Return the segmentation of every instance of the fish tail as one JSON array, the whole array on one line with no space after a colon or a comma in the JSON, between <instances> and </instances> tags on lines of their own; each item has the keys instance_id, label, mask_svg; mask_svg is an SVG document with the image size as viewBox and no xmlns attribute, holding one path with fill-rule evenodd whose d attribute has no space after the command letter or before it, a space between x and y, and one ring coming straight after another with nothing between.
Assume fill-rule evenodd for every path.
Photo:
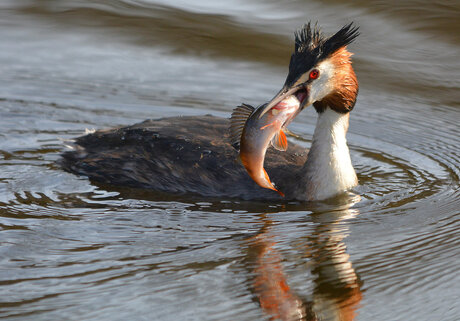
<instances>
[{"instance_id":1,"label":"fish tail","mask_svg":"<svg viewBox=\"0 0 460 321\"><path fill-rule=\"evenodd\" d=\"M270 179L268 175L268 174L265 169L263 169L265 177L266 180L269 185L267 188L271 189L277 192L280 196L285 197L285 194L274 187L274 186L270 180Z\"/></svg>"}]
</instances>

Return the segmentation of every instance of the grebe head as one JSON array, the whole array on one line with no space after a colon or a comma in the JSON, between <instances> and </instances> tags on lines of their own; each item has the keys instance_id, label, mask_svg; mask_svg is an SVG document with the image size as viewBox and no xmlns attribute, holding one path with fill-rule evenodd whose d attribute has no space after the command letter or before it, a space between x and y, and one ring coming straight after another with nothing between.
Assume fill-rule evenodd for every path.
<instances>
[{"instance_id":1,"label":"grebe head","mask_svg":"<svg viewBox=\"0 0 460 321\"><path fill-rule=\"evenodd\" d=\"M313 104L317 112L321 113L328 107L340 113L348 113L353 109L358 91L358 83L352 67L350 58L352 54L345 47L359 35L358 28L351 23L345 26L332 36L328 37L324 36L316 24L313 29L309 23L295 33L295 50L291 57L288 76L282 89L267 105L261 115L286 98L291 95L295 95L301 103L301 109Z\"/></svg>"}]
</instances>

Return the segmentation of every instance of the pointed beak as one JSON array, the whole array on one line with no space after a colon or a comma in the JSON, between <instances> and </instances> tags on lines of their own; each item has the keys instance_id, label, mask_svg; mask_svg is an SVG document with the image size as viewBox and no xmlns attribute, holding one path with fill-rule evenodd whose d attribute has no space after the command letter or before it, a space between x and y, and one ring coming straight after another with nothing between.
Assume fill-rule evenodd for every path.
<instances>
[{"instance_id":1,"label":"pointed beak","mask_svg":"<svg viewBox=\"0 0 460 321\"><path fill-rule=\"evenodd\" d=\"M304 86L303 84L291 88L284 86L275 96L263 109L259 116L260 119L264 114L270 110L285 99L292 95L296 94L300 91L302 91L302 93L300 101L300 110L301 110L306 107L305 106L308 99L308 91Z\"/></svg>"}]
</instances>

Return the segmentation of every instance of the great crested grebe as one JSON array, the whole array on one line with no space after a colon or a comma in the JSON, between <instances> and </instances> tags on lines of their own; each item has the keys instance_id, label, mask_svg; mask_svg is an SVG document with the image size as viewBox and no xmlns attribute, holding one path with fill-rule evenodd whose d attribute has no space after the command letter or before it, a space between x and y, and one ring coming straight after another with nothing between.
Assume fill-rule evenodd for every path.
<instances>
[{"instance_id":1,"label":"great crested grebe","mask_svg":"<svg viewBox=\"0 0 460 321\"><path fill-rule=\"evenodd\" d=\"M349 113L354 107L358 91L358 84L346 46L358 36L358 29L350 23L330 37L325 37L316 26L312 28L309 23L295 33L295 50L291 57L287 79L281 91L263 107L260 117L284 100L294 96L299 100L301 109L312 104L319 115L310 151L291 143L286 151L268 150L265 156L265 167L279 190L285 194L284 198L275 191L261 188L251 179L238 159L238 152L231 146L228 119L209 116L177 117L149 120L131 126L99 131L75 139L74 150L63 153L61 163L64 169L74 173L84 175L95 181L112 184L175 193L191 193L206 196L266 200L322 200L339 194L357 185L357 177L352 165L346 139L349 122Z\"/></svg>"}]
</instances>

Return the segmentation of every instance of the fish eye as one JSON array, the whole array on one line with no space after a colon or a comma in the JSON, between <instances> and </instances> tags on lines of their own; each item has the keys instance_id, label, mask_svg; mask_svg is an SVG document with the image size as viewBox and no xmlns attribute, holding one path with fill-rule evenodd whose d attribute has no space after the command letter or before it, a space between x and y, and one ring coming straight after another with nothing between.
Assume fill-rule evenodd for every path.
<instances>
[{"instance_id":1,"label":"fish eye","mask_svg":"<svg viewBox=\"0 0 460 321\"><path fill-rule=\"evenodd\" d=\"M318 78L320 73L318 69L314 69L310 72L309 77L310 78L308 79L313 80Z\"/></svg>"}]
</instances>

